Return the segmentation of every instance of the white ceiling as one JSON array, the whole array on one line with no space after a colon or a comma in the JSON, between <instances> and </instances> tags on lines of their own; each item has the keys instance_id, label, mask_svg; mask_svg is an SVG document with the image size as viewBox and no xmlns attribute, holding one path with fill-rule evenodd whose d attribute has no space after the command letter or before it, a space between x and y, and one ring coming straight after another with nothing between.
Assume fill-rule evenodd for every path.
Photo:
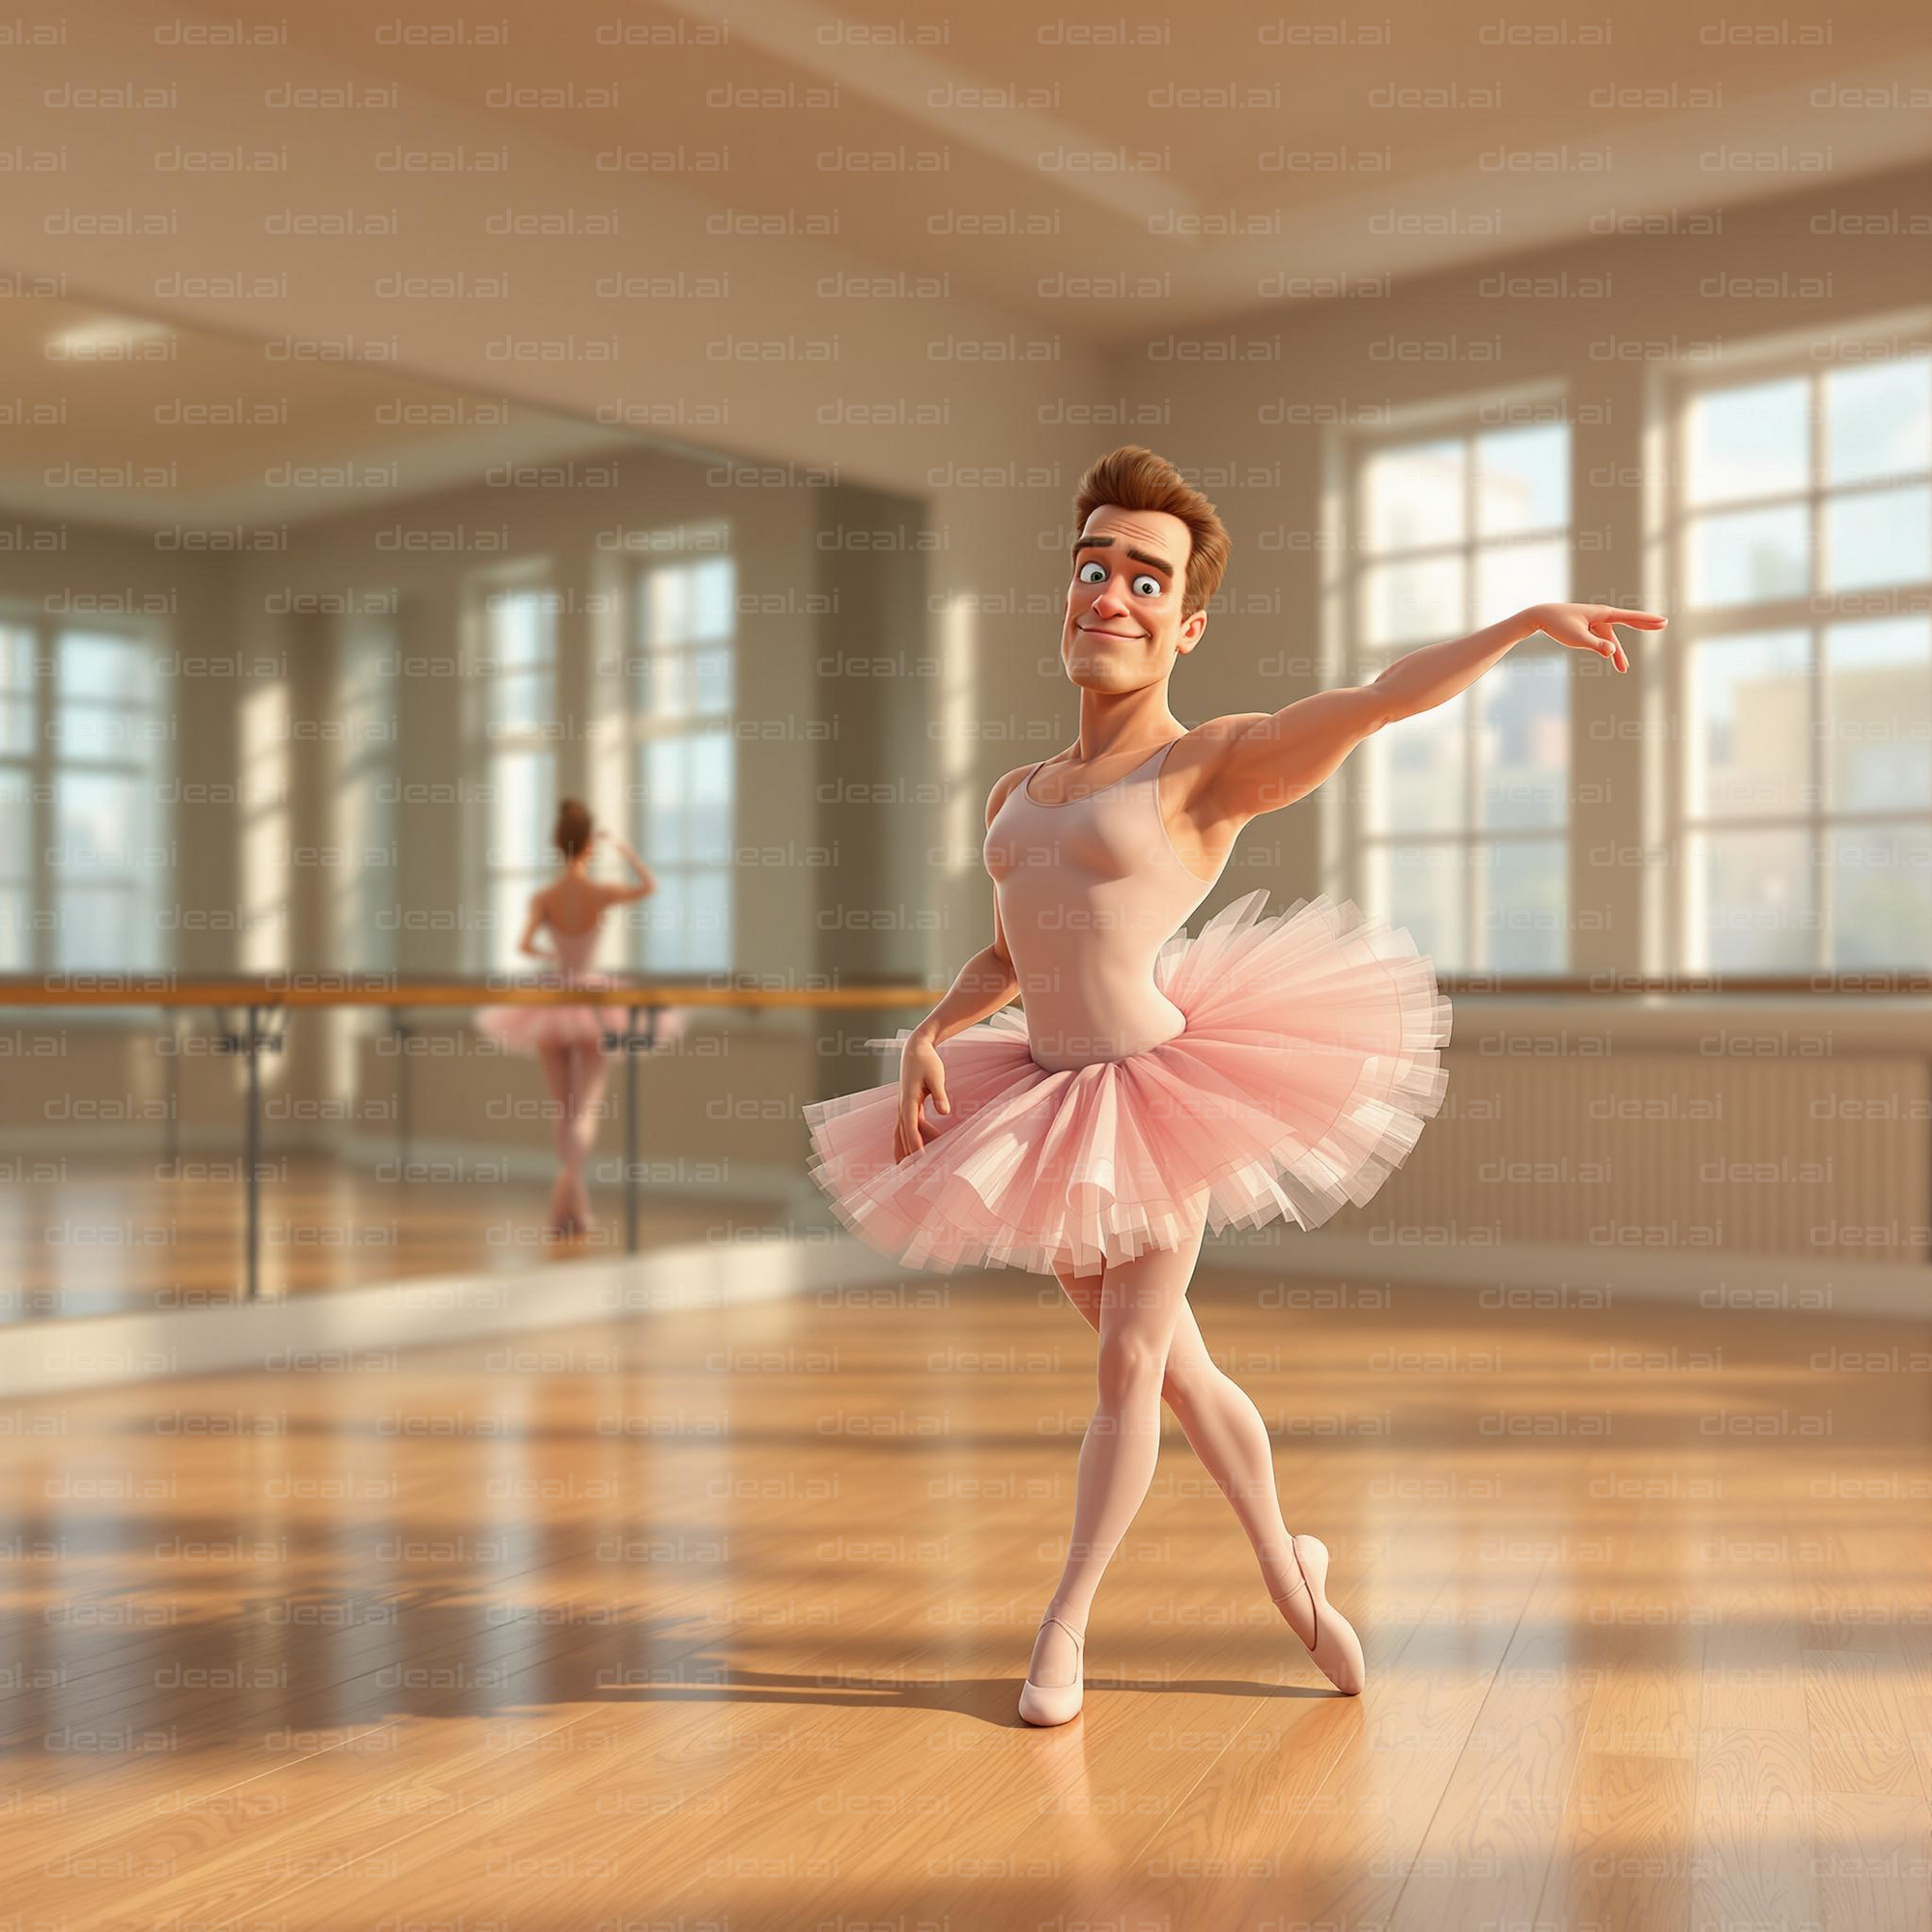
<instances>
[{"instance_id":1,"label":"white ceiling","mask_svg":"<svg viewBox=\"0 0 1932 1932\"><path fill-rule=\"evenodd\" d=\"M514 122L579 149L730 150L720 199L746 214L835 215L845 247L1095 341L1125 341L1312 295L1338 278L1401 275L1583 236L1593 216L1729 204L1794 189L1870 171L1932 154L1932 11L1908 5L1800 10L1632 0L1582 10L1415 0L1311 11L1280 0L1216 0L1207 7L1122 0L1070 12L1030 0L982 0L964 8L908 0L512 0L421 15L384 0L291 9L284 0L220 0L210 15L279 25L292 44ZM827 166L838 156L943 157L944 171ZM402 21L419 38L462 21L463 44L398 44ZM1018 234L961 233L988 217L1010 217ZM1121 34L1151 44L1080 43Z\"/></svg>"},{"instance_id":2,"label":"white ceiling","mask_svg":"<svg viewBox=\"0 0 1932 1932\"><path fill-rule=\"evenodd\" d=\"M848 251L1096 342L1123 342L1252 313L1364 277L1406 274L1584 236L1604 217L1740 202L1932 155L1932 118L1910 104L1932 91L1932 12L1908 7L1759 15L1630 0L1599 14L1390 0L1364 15L1235 0L1192 10L1121 0L1076 14L1008 0L956 9L918 0L496 0L488 9L416 13L378 0L291 10L284 0L220 0L210 19L272 24L295 46L524 126L576 149L730 149L720 202L745 216L826 217ZM56 418L12 424L0 461L0 505L140 526L293 521L475 477L489 463L638 449L638 439L504 403L499 420L476 421L473 400L364 364L272 361L261 344L182 329L87 362L49 354L49 342L97 314L79 303L18 298L0 305L0 395L57 399ZM832 154L944 156L945 170L827 167ZM462 22L460 44L395 44L449 28ZM1014 232L962 234L995 217Z\"/></svg>"},{"instance_id":3,"label":"white ceiling","mask_svg":"<svg viewBox=\"0 0 1932 1932\"><path fill-rule=\"evenodd\" d=\"M478 479L494 464L545 462L572 456L616 461L644 448L638 438L495 398L452 392L367 362L287 360L260 342L108 315L88 303L21 298L0 303L0 395L23 399L0 447L0 504L12 511L151 529L293 523Z\"/></svg>"}]
</instances>

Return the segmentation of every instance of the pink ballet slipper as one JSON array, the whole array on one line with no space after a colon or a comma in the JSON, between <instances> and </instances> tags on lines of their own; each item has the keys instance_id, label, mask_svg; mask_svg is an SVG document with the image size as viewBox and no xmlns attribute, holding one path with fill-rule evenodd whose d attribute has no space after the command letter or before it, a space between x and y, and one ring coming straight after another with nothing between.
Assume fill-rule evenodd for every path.
<instances>
[{"instance_id":1,"label":"pink ballet slipper","mask_svg":"<svg viewBox=\"0 0 1932 1932\"><path fill-rule=\"evenodd\" d=\"M1324 1588L1331 1555L1321 1541L1310 1535L1294 1535L1290 1544L1312 1608L1313 1624L1311 1637L1301 1639L1318 1666L1337 1690L1348 1695L1359 1695L1365 1685L1365 1661L1360 1641L1351 1625L1328 1602ZM1287 1617L1285 1605L1300 1594L1293 1590L1272 1600Z\"/></svg>"},{"instance_id":2,"label":"pink ballet slipper","mask_svg":"<svg viewBox=\"0 0 1932 1932\"><path fill-rule=\"evenodd\" d=\"M1072 1637L1076 1650L1076 1677L1072 1684L1065 1686L1040 1686L1029 1677L1024 1681L1018 1703L1019 1716L1028 1723L1039 1726L1052 1726L1066 1723L1081 1711L1084 1694L1084 1640L1082 1634L1056 1615L1042 1618L1042 1624L1057 1623Z\"/></svg>"}]
</instances>

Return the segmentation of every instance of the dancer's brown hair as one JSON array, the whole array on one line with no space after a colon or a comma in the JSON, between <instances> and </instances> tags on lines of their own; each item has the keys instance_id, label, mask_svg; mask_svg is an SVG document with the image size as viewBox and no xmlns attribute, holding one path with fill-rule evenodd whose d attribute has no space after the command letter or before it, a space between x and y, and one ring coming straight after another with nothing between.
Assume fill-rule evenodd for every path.
<instances>
[{"instance_id":1,"label":"dancer's brown hair","mask_svg":"<svg viewBox=\"0 0 1932 1932\"><path fill-rule=\"evenodd\" d=\"M1129 443L1100 458L1089 469L1078 487L1074 500L1075 519L1082 529L1093 510L1107 504L1128 510L1160 511L1179 517L1189 528L1191 541L1182 604L1183 618L1206 606L1219 586L1233 545L1212 502L1183 479L1172 464L1145 446Z\"/></svg>"},{"instance_id":2,"label":"dancer's brown hair","mask_svg":"<svg viewBox=\"0 0 1932 1932\"><path fill-rule=\"evenodd\" d=\"M554 843L567 860L575 859L586 849L592 838L593 822L588 809L579 800L567 799L560 804L553 836Z\"/></svg>"}]
</instances>

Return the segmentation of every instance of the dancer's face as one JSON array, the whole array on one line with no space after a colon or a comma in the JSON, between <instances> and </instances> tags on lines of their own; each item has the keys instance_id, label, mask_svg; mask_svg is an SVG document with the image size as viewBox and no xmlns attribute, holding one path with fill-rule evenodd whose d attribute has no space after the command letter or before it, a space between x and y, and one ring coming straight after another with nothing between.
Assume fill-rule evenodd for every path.
<instances>
[{"instance_id":1,"label":"dancer's face","mask_svg":"<svg viewBox=\"0 0 1932 1932\"><path fill-rule=\"evenodd\" d=\"M1181 610L1191 540L1186 523L1169 513L1101 505L1091 513L1073 549L1061 649L1067 675L1077 686L1107 694L1123 693L1165 680L1177 658L1195 648L1208 621L1205 609L1182 620Z\"/></svg>"}]
</instances>

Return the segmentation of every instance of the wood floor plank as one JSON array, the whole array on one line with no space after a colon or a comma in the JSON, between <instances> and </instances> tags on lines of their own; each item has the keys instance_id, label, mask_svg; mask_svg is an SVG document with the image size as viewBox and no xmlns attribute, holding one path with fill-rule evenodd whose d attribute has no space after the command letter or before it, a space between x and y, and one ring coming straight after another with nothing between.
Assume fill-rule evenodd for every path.
<instances>
[{"instance_id":1,"label":"wood floor plank","mask_svg":"<svg viewBox=\"0 0 1932 1932\"><path fill-rule=\"evenodd\" d=\"M1659 1932L1682 1932L1692 1924L1692 1885L1697 1866L1693 1840L1694 1765L1689 1758L1660 1753L1622 1756L1588 1748L1580 1755L1565 1804L1562 1837L1537 1914L1537 1921L1560 1925L1632 1926Z\"/></svg>"},{"instance_id":2,"label":"wood floor plank","mask_svg":"<svg viewBox=\"0 0 1932 1932\"><path fill-rule=\"evenodd\" d=\"M1691 1887L1694 1924L1758 1924L1813 1927L1821 1924L1822 1905L1816 1856L1818 1802L1813 1789L1809 1756L1802 1737L1786 1729L1724 1725L1709 1728L1697 1759Z\"/></svg>"},{"instance_id":3,"label":"wood floor plank","mask_svg":"<svg viewBox=\"0 0 1932 1932\"><path fill-rule=\"evenodd\" d=\"M1601 1666L1577 1641L1576 1620L1588 1605L1613 1595L1628 1549L1628 1539L1606 1535L1545 1559L1424 1839L1388 1920L1389 1932L1440 1928L1440 1932L1479 1932L1496 1922L1530 1922L1555 1855L1564 1804L1600 1679Z\"/></svg>"},{"instance_id":4,"label":"wood floor plank","mask_svg":"<svg viewBox=\"0 0 1932 1932\"><path fill-rule=\"evenodd\" d=\"M1816 1797L1812 1780L1798 1578L1801 1570L1831 1558L1832 1550L1793 1527L1806 1521L1801 1498L1765 1499L1749 1521L1726 1517L1701 1535L1696 1551L1719 1568L1711 1591L1723 1616L1706 1631L1702 1677L1702 1713L1697 1760L1695 1863L1691 1882L1695 1922L1815 1927L1823 1923L1816 1857Z\"/></svg>"},{"instance_id":5,"label":"wood floor plank","mask_svg":"<svg viewBox=\"0 0 1932 1932\"><path fill-rule=\"evenodd\" d=\"M1822 1922L1826 1932L1854 1932L1854 1928L1886 1928L1886 1932L1932 1932L1932 1865L1928 1864L1926 1816L1922 1799L1839 1792L1822 1793L1817 1814L1816 1858Z\"/></svg>"},{"instance_id":6,"label":"wood floor plank","mask_svg":"<svg viewBox=\"0 0 1932 1932\"><path fill-rule=\"evenodd\" d=\"M1712 1581L1685 1538L1653 1502L1628 1536L1629 1555L1615 1598L1595 1604L1588 1615L1602 1631L1601 1676L1586 1724L1585 1750L1609 1762L1636 1756L1671 1757L1695 1762L1702 1699L1702 1664L1707 1634L1722 1613L1712 1598Z\"/></svg>"},{"instance_id":7,"label":"wood floor plank","mask_svg":"<svg viewBox=\"0 0 1932 1932\"><path fill-rule=\"evenodd\" d=\"M1802 1654L1808 1714L1812 1786L1817 1792L1924 1799L1911 1737L1911 1725L1900 1694L1893 1653L1806 1649Z\"/></svg>"},{"instance_id":8,"label":"wood floor plank","mask_svg":"<svg viewBox=\"0 0 1932 1932\"><path fill-rule=\"evenodd\" d=\"M1932 1476L1932 1424L1901 1378L1819 1370L1809 1321L1663 1306L1499 1313L1422 1288L1284 1319L1247 1277L1208 1268L1194 1293L1206 1335L1247 1380L1271 1429L1289 1520L1330 1543L1336 1598L1363 1632L1373 1675L1362 1699L1332 1696L1270 1605L1235 1516L1170 1420L1153 1486L1094 1605L1086 1712L1062 1731L1021 1726L1012 1708L1035 1627L1065 1546L1095 1344L1078 1315L1021 1276L952 1284L941 1307L782 1301L589 1322L544 1338L543 1367L458 1339L354 1373L208 1378L14 1406L0 1454L14 1526L0 1550L0 1891L23 1924L592 1924L639 1912L689 1925L1204 1923L1379 1926L1920 1926L1928 1754L1927 1549L1900 1500ZM1786 1436L1708 1423L1803 1408L1836 1416L1831 1452L1799 1468ZM1722 1348L1721 1385L1669 1366Z\"/></svg>"}]
</instances>

